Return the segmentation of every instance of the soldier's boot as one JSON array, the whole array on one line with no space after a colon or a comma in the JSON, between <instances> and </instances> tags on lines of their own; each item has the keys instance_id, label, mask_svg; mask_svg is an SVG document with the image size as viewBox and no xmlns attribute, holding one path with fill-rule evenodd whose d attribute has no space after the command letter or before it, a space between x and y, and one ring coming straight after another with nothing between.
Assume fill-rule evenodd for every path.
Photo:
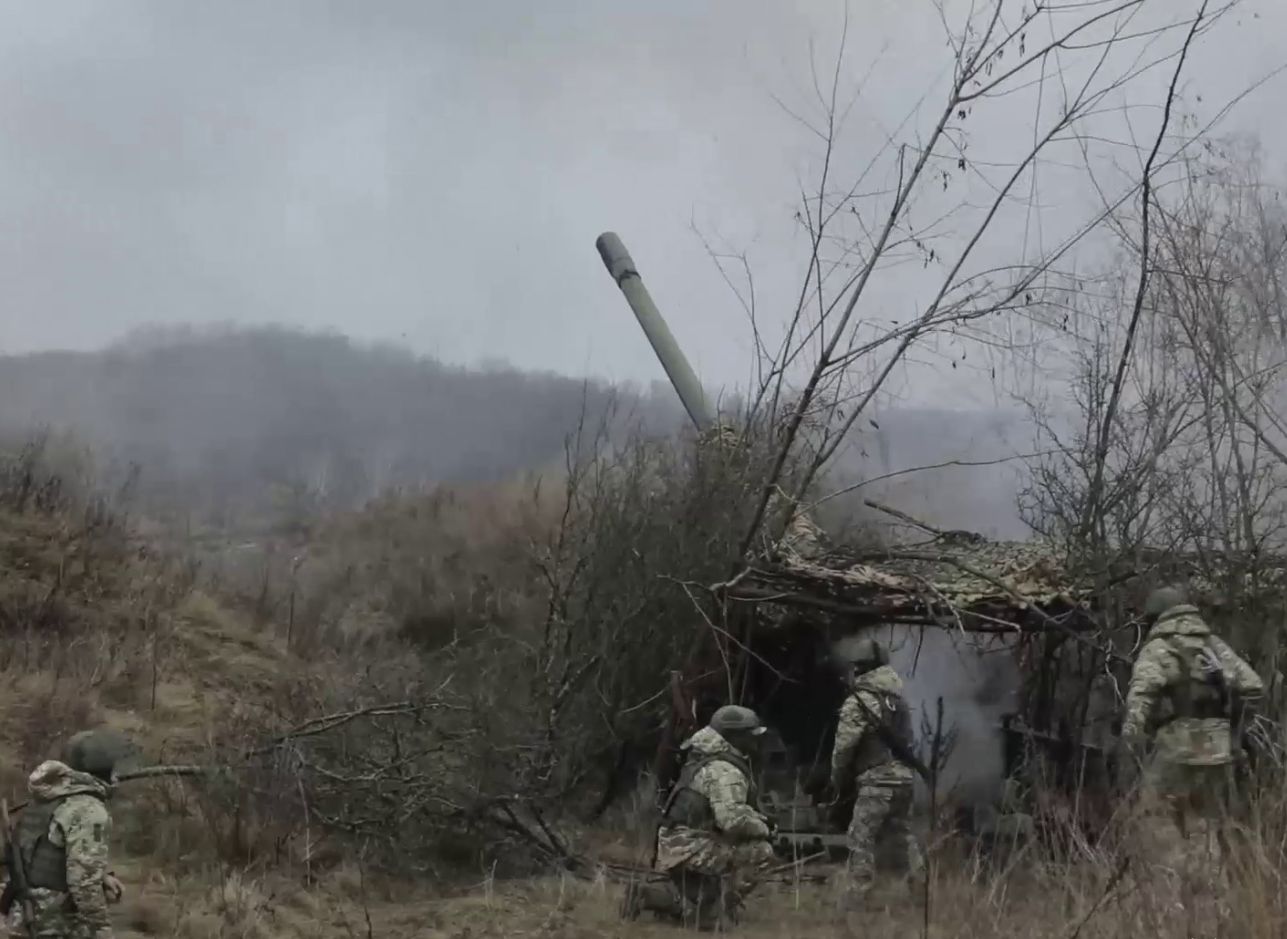
<instances>
[{"instance_id":1,"label":"soldier's boot","mask_svg":"<svg viewBox=\"0 0 1287 939\"><path fill-rule=\"evenodd\" d=\"M620 918L632 921L637 919L644 912L651 912L658 918L681 919L685 908L678 890L671 882L651 882L631 881L626 888L620 909Z\"/></svg>"},{"instance_id":2,"label":"soldier's boot","mask_svg":"<svg viewBox=\"0 0 1287 939\"><path fill-rule=\"evenodd\" d=\"M842 912L847 913L861 912L867 909L869 896L874 888L876 879L876 860L871 850L851 844L850 853L841 883L839 905Z\"/></svg>"},{"instance_id":3,"label":"soldier's boot","mask_svg":"<svg viewBox=\"0 0 1287 939\"><path fill-rule=\"evenodd\" d=\"M871 873L860 872L856 874L851 872L844 881L839 900L841 911L845 913L855 913L867 911L869 897L875 885L875 878Z\"/></svg>"},{"instance_id":4,"label":"soldier's boot","mask_svg":"<svg viewBox=\"0 0 1287 939\"><path fill-rule=\"evenodd\" d=\"M905 840L905 860L903 876L905 884L911 897L913 904L918 906L924 903L927 872L927 860L918 840L909 834Z\"/></svg>"},{"instance_id":5,"label":"soldier's boot","mask_svg":"<svg viewBox=\"0 0 1287 939\"><path fill-rule=\"evenodd\" d=\"M744 911L746 898L751 890L730 889L725 892L722 908L723 917L726 924L733 925L740 923Z\"/></svg>"},{"instance_id":6,"label":"soldier's boot","mask_svg":"<svg viewBox=\"0 0 1287 939\"><path fill-rule=\"evenodd\" d=\"M682 922L686 927L705 932L720 931L731 925L735 918L729 908L729 897L731 892L726 890L721 877L688 872L678 879L677 890L682 898Z\"/></svg>"},{"instance_id":7,"label":"soldier's boot","mask_svg":"<svg viewBox=\"0 0 1287 939\"><path fill-rule=\"evenodd\" d=\"M643 909L642 894L642 886L638 881L632 880L626 884L622 899L619 906L619 917L624 920L631 921L637 920Z\"/></svg>"},{"instance_id":8,"label":"soldier's boot","mask_svg":"<svg viewBox=\"0 0 1287 939\"><path fill-rule=\"evenodd\" d=\"M709 897L704 896L699 900L692 903L684 918L685 924L702 932L723 932L732 927L737 921L736 911L730 908L729 903L721 896Z\"/></svg>"}]
</instances>

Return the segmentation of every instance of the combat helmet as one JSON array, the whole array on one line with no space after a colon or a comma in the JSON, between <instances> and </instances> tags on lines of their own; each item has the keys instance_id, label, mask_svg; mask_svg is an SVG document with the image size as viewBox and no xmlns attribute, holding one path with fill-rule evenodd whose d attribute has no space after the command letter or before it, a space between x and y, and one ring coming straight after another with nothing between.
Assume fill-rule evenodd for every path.
<instances>
[{"instance_id":1,"label":"combat helmet","mask_svg":"<svg viewBox=\"0 0 1287 939\"><path fill-rule=\"evenodd\" d=\"M1153 590L1146 599L1144 607L1144 616L1149 621L1155 621L1161 614L1174 607L1188 602L1186 591L1178 585L1168 585Z\"/></svg>"},{"instance_id":2,"label":"combat helmet","mask_svg":"<svg viewBox=\"0 0 1287 939\"><path fill-rule=\"evenodd\" d=\"M840 654L840 658L859 672L866 672L889 663L888 652L880 642L872 638L864 637L857 640Z\"/></svg>"},{"instance_id":3,"label":"combat helmet","mask_svg":"<svg viewBox=\"0 0 1287 939\"><path fill-rule=\"evenodd\" d=\"M767 728L763 724L756 712L746 707L735 705L725 705L716 710L709 721L709 726L723 736L730 734L742 733L752 736L759 736L765 733Z\"/></svg>"},{"instance_id":4,"label":"combat helmet","mask_svg":"<svg viewBox=\"0 0 1287 939\"><path fill-rule=\"evenodd\" d=\"M78 732L68 739L63 749L62 761L73 770L92 775L105 782L112 782L116 773L124 764L137 756L137 749L125 735L110 729L103 728Z\"/></svg>"}]
</instances>

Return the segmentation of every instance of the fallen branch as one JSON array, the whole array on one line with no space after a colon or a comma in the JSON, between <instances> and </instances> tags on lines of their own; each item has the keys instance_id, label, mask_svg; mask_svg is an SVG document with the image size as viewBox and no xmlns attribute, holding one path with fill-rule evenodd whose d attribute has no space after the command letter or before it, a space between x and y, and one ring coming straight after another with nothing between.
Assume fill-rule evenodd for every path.
<instances>
[{"instance_id":1,"label":"fallen branch","mask_svg":"<svg viewBox=\"0 0 1287 939\"><path fill-rule=\"evenodd\" d=\"M123 772L114 777L117 783L149 778L168 777L183 777L209 775L231 768L224 766L205 766L193 764L180 764L176 765L159 765ZM30 804L29 800L16 803L9 810L16 813Z\"/></svg>"},{"instance_id":2,"label":"fallen branch","mask_svg":"<svg viewBox=\"0 0 1287 939\"><path fill-rule=\"evenodd\" d=\"M863 499L863 505L898 519L914 527L938 536L945 534L943 530L920 520L901 510L883 504L871 499Z\"/></svg>"},{"instance_id":3,"label":"fallen branch","mask_svg":"<svg viewBox=\"0 0 1287 939\"><path fill-rule=\"evenodd\" d=\"M297 739L320 735L365 717L417 715L426 711L447 709L446 703L431 700L427 703L407 701L374 705L369 707L312 718L257 748L245 751L244 756L248 758L265 755L287 743ZM445 685L445 681L435 692L441 691Z\"/></svg>"}]
</instances>

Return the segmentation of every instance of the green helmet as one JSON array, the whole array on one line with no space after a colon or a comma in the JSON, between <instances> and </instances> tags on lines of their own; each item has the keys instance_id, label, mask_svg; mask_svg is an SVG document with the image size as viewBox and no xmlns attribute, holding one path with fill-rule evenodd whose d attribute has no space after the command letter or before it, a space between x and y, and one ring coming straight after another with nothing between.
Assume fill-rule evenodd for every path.
<instances>
[{"instance_id":1,"label":"green helmet","mask_svg":"<svg viewBox=\"0 0 1287 939\"><path fill-rule=\"evenodd\" d=\"M1152 620L1173 607L1187 603L1187 594L1181 586L1169 585L1154 589L1147 597L1144 608L1144 614L1146 618Z\"/></svg>"},{"instance_id":2,"label":"green helmet","mask_svg":"<svg viewBox=\"0 0 1287 939\"><path fill-rule=\"evenodd\" d=\"M867 671L889 663L889 659L887 651L881 643L874 639L864 637L854 642L841 656L842 660L863 671Z\"/></svg>"},{"instance_id":3,"label":"green helmet","mask_svg":"<svg viewBox=\"0 0 1287 939\"><path fill-rule=\"evenodd\" d=\"M135 756L137 752L131 741L121 733L108 729L97 729L78 732L69 739L63 749L62 761L73 770L89 774L109 782L121 764Z\"/></svg>"},{"instance_id":4,"label":"green helmet","mask_svg":"<svg viewBox=\"0 0 1287 939\"><path fill-rule=\"evenodd\" d=\"M715 711L709 722L709 726L722 735L740 732L755 736L761 735L767 731L757 714L751 709L736 705L726 705Z\"/></svg>"}]
</instances>

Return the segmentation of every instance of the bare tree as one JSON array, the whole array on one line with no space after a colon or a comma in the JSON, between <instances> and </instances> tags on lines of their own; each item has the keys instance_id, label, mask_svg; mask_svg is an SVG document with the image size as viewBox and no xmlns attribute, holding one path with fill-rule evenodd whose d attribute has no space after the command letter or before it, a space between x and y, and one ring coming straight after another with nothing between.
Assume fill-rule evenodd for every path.
<instances>
[{"instance_id":1,"label":"bare tree","mask_svg":"<svg viewBox=\"0 0 1287 939\"><path fill-rule=\"evenodd\" d=\"M763 363L751 408L784 425L779 460L771 467L741 546L749 549L765 517L792 448L808 437L806 469L788 496L794 505L841 446L915 348L932 353L942 338L985 347L1006 342L1013 321L1031 317L1034 297L1083 239L1148 187L1156 169L1171 157L1162 148L1177 81L1190 45L1229 9L1196 5L1186 13L1141 1L1043 4L1019 9L1001 1L973 7L950 31L953 73L935 118L919 140L889 136L886 147L856 172L846 171L838 133L847 113L843 77L843 50L826 82L815 76L817 117L794 115L818 138L822 154L814 188L803 195L798 217L810 248L796 303L776 344L771 344L751 290L743 294ZM1102 132L1106 113L1120 109L1125 92L1154 70L1170 65L1171 78L1162 125L1140 175L1125 182L1096 209L1068 226L1054 247L1007 258L997 228L1017 211L1035 211L1037 171L1063 148L1084 154ZM970 127L996 119L997 110L1014 109L1017 102L1033 104L1033 137L1008 151L981 157ZM922 267L915 312L893 320L877 311L879 283L914 258ZM942 9L945 28L953 15Z\"/></svg>"},{"instance_id":2,"label":"bare tree","mask_svg":"<svg viewBox=\"0 0 1287 939\"><path fill-rule=\"evenodd\" d=\"M1166 185L1158 187L1149 205L1153 239L1142 238L1144 215L1122 222L1123 243L1118 266L1101 277L1084 279L1087 288L1063 306L1071 312L1071 327L1050 338L1075 356L1072 430L1052 418L1044 424L1054 451L1034 464L1025 507L1032 526L1062 540L1072 560L1098 576L1105 626L1130 626L1128 618L1114 614L1117 586L1181 577L1196 586L1220 624L1272 674L1278 673L1282 638L1277 624L1287 601L1283 580L1285 471L1282 414L1285 353L1282 296L1287 219L1279 188L1266 182L1257 151L1245 141L1212 141L1174 161Z\"/></svg>"}]
</instances>

